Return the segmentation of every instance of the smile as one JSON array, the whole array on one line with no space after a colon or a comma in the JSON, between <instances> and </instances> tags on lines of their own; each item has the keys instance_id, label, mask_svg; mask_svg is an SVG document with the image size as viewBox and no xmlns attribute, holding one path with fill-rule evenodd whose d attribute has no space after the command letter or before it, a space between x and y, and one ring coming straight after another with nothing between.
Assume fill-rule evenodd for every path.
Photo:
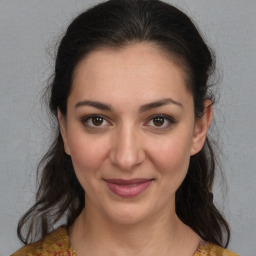
<instances>
[{"instance_id":1,"label":"smile","mask_svg":"<svg viewBox=\"0 0 256 256\"><path fill-rule=\"evenodd\" d=\"M121 197L132 197L136 196L140 194L144 191L146 190L153 180L154 179L134 179L130 180L112 179L107 179L109 180L104 180L106 183L111 192Z\"/></svg>"}]
</instances>

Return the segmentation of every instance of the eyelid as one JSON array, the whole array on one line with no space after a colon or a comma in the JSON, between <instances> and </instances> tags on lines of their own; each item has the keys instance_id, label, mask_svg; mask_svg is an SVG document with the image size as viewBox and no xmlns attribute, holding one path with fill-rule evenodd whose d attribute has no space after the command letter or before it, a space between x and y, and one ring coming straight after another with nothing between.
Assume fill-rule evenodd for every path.
<instances>
[{"instance_id":1,"label":"eyelid","mask_svg":"<svg viewBox=\"0 0 256 256\"><path fill-rule=\"evenodd\" d=\"M101 129L107 126L108 126L112 125L110 121L103 115L99 114L89 114L91 115L84 116L81 120L81 121L84 125L85 126L88 128L95 129ZM104 121L105 121L110 125L104 125L96 126L90 125L86 122L90 119L94 117L100 117L104 119Z\"/></svg>"},{"instance_id":2,"label":"eyelid","mask_svg":"<svg viewBox=\"0 0 256 256\"><path fill-rule=\"evenodd\" d=\"M147 124L155 118L159 117L163 118L168 121L168 125L166 126L162 126L156 127L158 126L153 126L153 128L158 129L164 129L168 128L172 125L176 123L176 120L172 117L168 115L162 114L155 114L149 117L147 122L145 123ZM149 126L151 125L147 125L145 126Z\"/></svg>"},{"instance_id":3,"label":"eyelid","mask_svg":"<svg viewBox=\"0 0 256 256\"><path fill-rule=\"evenodd\" d=\"M91 115L84 116L81 120L81 121L85 127L92 129L102 129L106 127L107 126L111 126L112 124L109 120L108 118L103 115L99 114L89 114ZM144 125L147 126L151 126L156 129L161 130L159 129L164 129L168 128L172 125L176 123L176 120L172 117L168 115L164 114L155 114L151 116L150 116ZM147 124L155 118L158 118L156 117L160 117L165 119L168 123L167 125L159 126L155 126ZM94 117L100 117L104 119L102 120L106 122L109 124L102 125L96 126L98 125L90 125L88 124L88 120L93 118Z\"/></svg>"}]
</instances>

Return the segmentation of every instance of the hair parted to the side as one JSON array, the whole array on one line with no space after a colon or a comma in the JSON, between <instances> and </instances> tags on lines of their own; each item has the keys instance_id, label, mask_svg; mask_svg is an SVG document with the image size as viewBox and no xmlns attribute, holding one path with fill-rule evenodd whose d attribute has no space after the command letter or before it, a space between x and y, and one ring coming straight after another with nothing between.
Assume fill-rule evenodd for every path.
<instances>
[{"instance_id":1,"label":"hair parted to the side","mask_svg":"<svg viewBox=\"0 0 256 256\"><path fill-rule=\"evenodd\" d=\"M213 100L210 91L209 77L214 70L215 65L213 56L192 21L182 12L173 6L157 0L111 0L95 6L79 15L69 26L60 43L57 54L53 79L49 86L50 96L49 108L57 120L57 108L65 115L67 108L67 101L71 88L74 71L80 61L93 51L102 47L122 48L129 44L140 42L146 42L154 44L175 60L186 73L186 83L194 98L195 114L196 118L200 118L204 110L204 100L209 99ZM76 178L70 156L65 153L63 142L57 125L55 139L47 153L42 160L39 166L40 185L36 197L36 202L19 221L17 232L20 239L24 244L34 241L40 231L39 239L48 234L59 219L66 217L67 225L71 225L84 208L84 191ZM191 158L188 173L184 181L176 193L176 210L178 217L205 240L226 247L229 241L230 233L228 224L213 203L212 187L215 171L215 155L208 138L202 150Z\"/></svg>"}]
</instances>

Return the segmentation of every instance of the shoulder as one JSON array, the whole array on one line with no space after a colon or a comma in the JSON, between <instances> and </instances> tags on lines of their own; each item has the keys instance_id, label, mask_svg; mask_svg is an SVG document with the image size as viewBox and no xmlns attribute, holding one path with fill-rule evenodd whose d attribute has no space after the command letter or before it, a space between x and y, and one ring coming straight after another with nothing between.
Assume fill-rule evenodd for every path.
<instances>
[{"instance_id":1,"label":"shoulder","mask_svg":"<svg viewBox=\"0 0 256 256\"><path fill-rule=\"evenodd\" d=\"M239 256L239 255L224 248L217 245L211 244L213 243L207 243L204 245L200 246L193 256Z\"/></svg>"},{"instance_id":2,"label":"shoulder","mask_svg":"<svg viewBox=\"0 0 256 256\"><path fill-rule=\"evenodd\" d=\"M10 256L42 256L57 255L68 256L72 255L69 251L70 247L69 242L69 240L66 227L60 227L54 231L41 240L23 247L13 254Z\"/></svg>"}]
</instances>

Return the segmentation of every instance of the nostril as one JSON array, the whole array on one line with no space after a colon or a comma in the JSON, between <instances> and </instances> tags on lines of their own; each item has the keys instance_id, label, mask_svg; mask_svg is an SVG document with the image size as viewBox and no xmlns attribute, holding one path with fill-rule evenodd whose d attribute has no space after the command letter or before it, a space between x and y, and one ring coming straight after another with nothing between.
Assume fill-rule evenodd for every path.
<instances>
[{"instance_id":1,"label":"nostril","mask_svg":"<svg viewBox=\"0 0 256 256\"><path fill-rule=\"evenodd\" d=\"M136 133L136 129L129 123L124 124L120 125L119 129L117 130L112 139L112 148L110 154L110 159L112 163L113 164L119 167L120 169L125 170L130 170L132 169L143 162L145 158L144 150L143 149L143 145L140 140L136 139L138 138L138 134Z\"/></svg>"},{"instance_id":2,"label":"nostril","mask_svg":"<svg viewBox=\"0 0 256 256\"><path fill-rule=\"evenodd\" d=\"M131 170L135 167L139 165L144 161L145 157L144 153L139 151L141 151L142 150L127 151L113 150L113 152L111 152L111 157L110 157L112 164L113 164L119 167L120 169L125 170Z\"/></svg>"}]
</instances>

